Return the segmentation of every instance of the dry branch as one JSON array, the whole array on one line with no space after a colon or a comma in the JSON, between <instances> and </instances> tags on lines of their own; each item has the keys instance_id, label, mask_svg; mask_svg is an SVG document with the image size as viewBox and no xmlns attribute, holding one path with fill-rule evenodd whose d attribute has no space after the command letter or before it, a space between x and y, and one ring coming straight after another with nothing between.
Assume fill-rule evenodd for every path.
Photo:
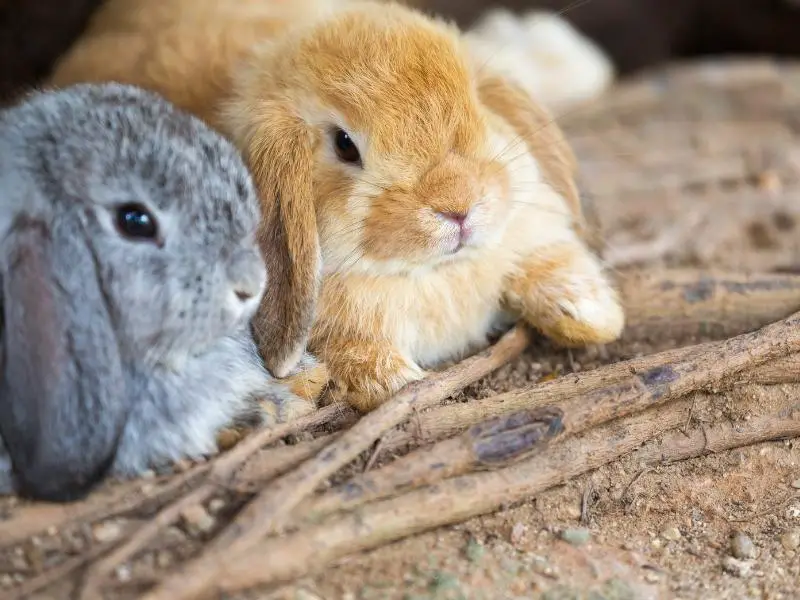
<instances>
[{"instance_id":1,"label":"dry branch","mask_svg":"<svg viewBox=\"0 0 800 600\"><path fill-rule=\"evenodd\" d=\"M339 438L294 471L276 480L250 503L226 530L216 538L200 558L183 567L146 596L149 600L164 599L192 598L200 594L218 578L221 558L245 554L264 537L278 530L297 504L316 489L325 479L354 459L386 431L402 422L416 409L420 410L432 406L481 378L520 354L529 343L529 335L525 327L515 327L493 347L456 365L448 370L407 386L388 402L365 416Z\"/></svg>"},{"instance_id":2,"label":"dry branch","mask_svg":"<svg viewBox=\"0 0 800 600\"><path fill-rule=\"evenodd\" d=\"M87 573L80 595L81 599L100 598L100 590L104 581L115 568L126 561L147 545L157 534L178 519L186 509L205 502L222 488L229 485L239 467L251 456L264 446L275 442L292 433L324 423L337 413L338 407L330 406L294 421L259 431L244 440L227 453L222 455L213 463L206 483L167 506L132 535L129 539L100 561L93 564Z\"/></svg>"},{"instance_id":3,"label":"dry branch","mask_svg":"<svg viewBox=\"0 0 800 600\"><path fill-rule=\"evenodd\" d=\"M701 336L707 338L721 339L752 331L800 310L800 276L784 274L749 274L711 270L673 269L656 270L646 269L624 271L618 280L626 311L626 327L623 340L651 341L680 340Z\"/></svg>"},{"instance_id":4,"label":"dry branch","mask_svg":"<svg viewBox=\"0 0 800 600\"><path fill-rule=\"evenodd\" d=\"M523 423L546 403L548 409L559 415L559 431L542 436L542 440L574 434L618 418L641 412L657 404L665 403L691 392L713 387L725 387L729 378L751 367L800 348L800 331L796 331L791 339L787 338L800 321L800 313L794 317L758 331L728 340L685 349L681 360L668 362L658 355L651 356L647 368L637 370L628 365L627 378L597 387L596 382L603 380L603 371L620 372L620 365L570 376L571 390L563 390L568 398L554 403L551 391L556 382L541 384L532 388L494 397L480 404L490 404L496 412L489 421L476 425L460 436L442 441L432 447L421 449L391 463L379 470L356 477L322 497L310 498L293 512L296 519L321 517L335 511L348 510L359 505L396 494L403 489L425 485L472 470L480 460L481 453L476 443L485 427L495 427L515 435L506 442L511 445L534 446L536 441L527 429L516 427L522 418ZM445 407L451 411L471 405ZM592 390L585 379L596 384Z\"/></svg>"},{"instance_id":5,"label":"dry branch","mask_svg":"<svg viewBox=\"0 0 800 600\"><path fill-rule=\"evenodd\" d=\"M665 464L703 455L717 453L732 448L791 437L800 436L800 403L778 413L755 417L747 421L725 422L699 427L687 434L680 432L674 432L667 435L660 444L641 449L636 453L637 461L646 464Z\"/></svg>"},{"instance_id":6,"label":"dry branch","mask_svg":"<svg viewBox=\"0 0 800 600\"><path fill-rule=\"evenodd\" d=\"M210 464L201 464L184 473L163 481L145 482L138 480L114 483L109 489L98 490L84 501L70 504L32 503L22 507L14 513L14 519L0 520L0 551L19 543L36 534L49 529L59 530L86 519L97 521L116 515L121 515L149 505L162 505L179 494L182 488L190 486L210 468Z\"/></svg>"},{"instance_id":7,"label":"dry branch","mask_svg":"<svg viewBox=\"0 0 800 600\"><path fill-rule=\"evenodd\" d=\"M321 450L340 434L324 435L307 442L265 450L256 455L250 460L237 472L231 485L236 489L242 491L246 489L256 490L276 477L286 473L314 455Z\"/></svg>"},{"instance_id":8,"label":"dry branch","mask_svg":"<svg viewBox=\"0 0 800 600\"><path fill-rule=\"evenodd\" d=\"M581 474L618 459L661 432L681 425L691 407L688 401L680 401L606 425L580 437L570 439L528 460L500 470L462 476L391 499L374 503L338 518L332 518L288 537L266 539L245 556L226 565L222 579L216 582L216 593L230 592L264 584L273 584L291 580L317 570L346 555L365 550L432 528L457 522L495 510L502 505L521 501ZM783 413L753 419L745 430L729 431L719 427L713 450L720 451L764 441L800 435L800 415ZM708 451L707 445L694 444L669 453L684 458L702 455ZM689 437L694 440L703 437L703 431L691 431Z\"/></svg>"},{"instance_id":9,"label":"dry branch","mask_svg":"<svg viewBox=\"0 0 800 600\"><path fill-rule=\"evenodd\" d=\"M419 415L415 420L413 430L396 429L388 433L383 440L382 459L407 446L435 442L452 436L485 419L525 408L535 408L575 396L591 392L606 386L619 383L627 378L631 372L642 372L685 359L701 348L712 348L719 342L713 342L695 346L668 351L605 366L578 374L571 374L536 386L469 402L438 407ZM788 356L766 362L746 371L742 375L726 383L727 387L748 383L767 385L796 382L800 377L800 354L793 354Z\"/></svg>"}]
</instances>

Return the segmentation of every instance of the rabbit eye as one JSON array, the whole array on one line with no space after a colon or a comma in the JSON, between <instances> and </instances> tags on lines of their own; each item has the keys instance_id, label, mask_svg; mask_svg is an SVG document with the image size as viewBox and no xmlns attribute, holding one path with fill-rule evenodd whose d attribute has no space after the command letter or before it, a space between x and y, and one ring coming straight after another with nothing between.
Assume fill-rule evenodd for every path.
<instances>
[{"instance_id":1,"label":"rabbit eye","mask_svg":"<svg viewBox=\"0 0 800 600\"><path fill-rule=\"evenodd\" d=\"M155 217L143 206L139 204L132 203L122 205L117 209L116 218L116 224L118 229L122 235L130 239L149 240L156 240L158 235L158 227Z\"/></svg>"},{"instance_id":2,"label":"rabbit eye","mask_svg":"<svg viewBox=\"0 0 800 600\"><path fill-rule=\"evenodd\" d=\"M360 163L361 161L360 153L357 147L348 133L337 127L333 132L335 149L338 157L341 161L348 163Z\"/></svg>"}]
</instances>

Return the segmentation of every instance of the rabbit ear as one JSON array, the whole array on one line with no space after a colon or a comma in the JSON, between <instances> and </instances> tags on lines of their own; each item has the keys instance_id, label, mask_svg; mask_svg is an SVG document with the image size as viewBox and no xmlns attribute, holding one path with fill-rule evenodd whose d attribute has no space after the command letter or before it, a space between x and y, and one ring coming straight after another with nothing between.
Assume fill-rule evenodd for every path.
<instances>
[{"instance_id":1,"label":"rabbit ear","mask_svg":"<svg viewBox=\"0 0 800 600\"><path fill-rule=\"evenodd\" d=\"M12 462L21 494L52 501L68 501L86 494L111 466L127 414L123 376L117 343L99 283L93 256L78 227L70 227L58 234L41 221L20 217L12 224L6 237L0 241L0 272L3 320L2 343L4 350L0 370L0 431Z\"/></svg>"},{"instance_id":2,"label":"rabbit ear","mask_svg":"<svg viewBox=\"0 0 800 600\"><path fill-rule=\"evenodd\" d=\"M305 124L280 102L263 102L258 107L256 127L248 128L240 145L246 155L260 195L263 214L259 240L268 269L269 281L260 309L253 321L254 335L266 365L276 377L286 377L298 363L306 346L316 307L321 271L321 260L313 192L311 133Z\"/></svg>"},{"instance_id":3,"label":"rabbit ear","mask_svg":"<svg viewBox=\"0 0 800 600\"><path fill-rule=\"evenodd\" d=\"M544 108L537 104L523 88L501 76L490 74L483 74L478 81L478 91L481 100L489 110L507 121L514 129L519 138L525 140L531 153L535 156L544 177L548 184L564 198L574 218L576 230L581 233L585 233L585 222L579 193L575 183L577 161L561 130L554 119Z\"/></svg>"}]
</instances>

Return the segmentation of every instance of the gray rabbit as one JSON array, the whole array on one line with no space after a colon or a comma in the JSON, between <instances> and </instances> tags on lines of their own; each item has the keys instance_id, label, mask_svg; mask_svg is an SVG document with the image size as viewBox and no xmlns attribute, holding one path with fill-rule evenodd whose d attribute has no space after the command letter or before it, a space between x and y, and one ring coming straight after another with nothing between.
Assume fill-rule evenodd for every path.
<instances>
[{"instance_id":1,"label":"gray rabbit","mask_svg":"<svg viewBox=\"0 0 800 600\"><path fill-rule=\"evenodd\" d=\"M216 431L239 420L259 417L258 398L270 398L284 413L306 403L272 378L261 362L251 336L250 322L267 284L266 268L256 242L260 206L250 176L236 150L218 134L158 96L127 85L84 85L30 95L23 103L0 114L0 452L0 493L16 492L43 500L66 501L81 497L106 475L129 476L187 457L196 458L216 451Z\"/></svg>"}]
</instances>

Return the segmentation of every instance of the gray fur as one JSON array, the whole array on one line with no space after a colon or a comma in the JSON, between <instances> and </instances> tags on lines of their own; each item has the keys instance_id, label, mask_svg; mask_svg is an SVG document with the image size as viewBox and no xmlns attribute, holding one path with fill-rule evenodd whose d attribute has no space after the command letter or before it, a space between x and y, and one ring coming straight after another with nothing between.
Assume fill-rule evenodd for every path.
<instances>
[{"instance_id":1,"label":"gray fur","mask_svg":"<svg viewBox=\"0 0 800 600\"><path fill-rule=\"evenodd\" d=\"M23 493L64 500L86 492L103 474L130 475L186 457L196 458L214 452L216 431L255 412L254 398L268 396L281 406L299 400L269 376L255 350L249 324L266 286L266 268L257 247L256 234L260 214L255 189L240 156L228 142L200 122L149 92L120 84L78 85L61 91L38 93L0 115L0 277L6 324L0 320L0 429L18 473L11 479L0 439L0 491L6 492L14 479ZM115 227L115 209L128 201L143 204L155 215L163 234L161 244L124 238ZM237 289L253 294L248 300L237 298ZM13 340L25 347L18 358ZM15 251L23 268L13 269ZM42 270L49 274L38 284Z\"/></svg>"}]
</instances>

